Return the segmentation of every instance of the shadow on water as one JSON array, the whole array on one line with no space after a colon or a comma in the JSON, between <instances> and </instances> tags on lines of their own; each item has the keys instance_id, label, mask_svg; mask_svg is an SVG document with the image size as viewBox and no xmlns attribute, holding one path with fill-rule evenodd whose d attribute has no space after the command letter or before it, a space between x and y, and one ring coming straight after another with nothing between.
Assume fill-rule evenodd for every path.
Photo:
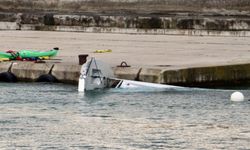
<instances>
[{"instance_id":1,"label":"shadow on water","mask_svg":"<svg viewBox=\"0 0 250 150\"><path fill-rule=\"evenodd\" d=\"M147 92L147 93L164 92L184 92L196 90L201 90L203 89L195 88L182 87L166 88L155 88L147 87L143 87L141 88L126 88L128 89L122 88L115 88L109 89L109 92L114 93L143 93Z\"/></svg>"},{"instance_id":2,"label":"shadow on water","mask_svg":"<svg viewBox=\"0 0 250 150\"><path fill-rule=\"evenodd\" d=\"M248 83L244 83L246 84L234 84L222 85L204 86L206 85L199 87L203 89L219 90L249 90L250 88L250 84Z\"/></svg>"}]
</instances>

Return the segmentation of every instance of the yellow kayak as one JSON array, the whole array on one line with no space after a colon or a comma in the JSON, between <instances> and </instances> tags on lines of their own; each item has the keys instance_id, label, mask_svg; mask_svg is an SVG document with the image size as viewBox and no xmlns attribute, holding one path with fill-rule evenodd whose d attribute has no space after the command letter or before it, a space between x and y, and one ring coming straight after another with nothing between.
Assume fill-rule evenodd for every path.
<instances>
[{"instance_id":1,"label":"yellow kayak","mask_svg":"<svg viewBox=\"0 0 250 150\"><path fill-rule=\"evenodd\" d=\"M97 50L93 52L95 53L103 53L112 52L112 50L111 49L108 49L104 50Z\"/></svg>"},{"instance_id":2,"label":"yellow kayak","mask_svg":"<svg viewBox=\"0 0 250 150\"><path fill-rule=\"evenodd\" d=\"M7 58L0 58L0 62L5 61L9 61L11 59Z\"/></svg>"}]
</instances>

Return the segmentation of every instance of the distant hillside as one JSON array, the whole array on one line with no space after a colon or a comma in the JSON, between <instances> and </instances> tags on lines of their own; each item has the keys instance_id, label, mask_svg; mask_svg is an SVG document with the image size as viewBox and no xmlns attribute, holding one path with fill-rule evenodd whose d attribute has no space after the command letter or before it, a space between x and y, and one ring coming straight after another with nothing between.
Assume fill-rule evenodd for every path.
<instances>
[{"instance_id":1,"label":"distant hillside","mask_svg":"<svg viewBox=\"0 0 250 150\"><path fill-rule=\"evenodd\" d=\"M155 13L162 14L172 12L211 12L211 11L219 13L221 10L225 11L232 11L231 13L246 11L250 11L250 0L0 0L0 11L6 11L4 12L15 11L41 11L64 12L76 13L83 12L108 13L130 13L134 14L139 13Z\"/></svg>"}]
</instances>

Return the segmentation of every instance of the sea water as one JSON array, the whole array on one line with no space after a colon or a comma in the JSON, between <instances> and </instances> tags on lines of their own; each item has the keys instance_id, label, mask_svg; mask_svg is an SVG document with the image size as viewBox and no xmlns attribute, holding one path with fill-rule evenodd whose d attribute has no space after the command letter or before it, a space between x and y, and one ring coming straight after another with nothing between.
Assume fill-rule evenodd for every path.
<instances>
[{"instance_id":1,"label":"sea water","mask_svg":"<svg viewBox=\"0 0 250 150\"><path fill-rule=\"evenodd\" d=\"M138 90L112 89L100 90L78 94L76 86L60 84L30 83L19 83L15 84L5 83L0 83L0 149L227 149L250 149L250 100L250 91L248 88L238 89L245 95L246 100L242 102L230 102L230 95L234 90L210 89L196 89L188 88L184 90Z\"/></svg>"}]
</instances>

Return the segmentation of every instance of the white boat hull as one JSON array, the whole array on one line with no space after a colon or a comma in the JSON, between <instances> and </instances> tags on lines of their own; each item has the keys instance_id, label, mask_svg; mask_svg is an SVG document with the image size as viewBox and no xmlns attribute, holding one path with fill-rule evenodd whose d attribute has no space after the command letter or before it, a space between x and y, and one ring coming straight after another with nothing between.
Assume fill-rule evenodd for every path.
<instances>
[{"instance_id":1,"label":"white boat hull","mask_svg":"<svg viewBox=\"0 0 250 150\"><path fill-rule=\"evenodd\" d=\"M79 92L82 92L90 90L106 88L110 88L131 89L184 89L184 87L175 86L152 83L137 81L127 80L114 78L114 75L112 69L106 64L100 61L96 60L94 59L96 58L91 58L91 60L84 64L83 65L81 69L81 74L79 78L78 89Z\"/></svg>"},{"instance_id":2,"label":"white boat hull","mask_svg":"<svg viewBox=\"0 0 250 150\"><path fill-rule=\"evenodd\" d=\"M153 89L183 89L184 87L175 86L171 85L166 85L162 84L152 83L137 81L121 79L111 79L117 81L112 83L116 83L116 85L112 85L111 87L124 89L147 89L145 88L150 89L148 88ZM117 82L118 81L120 82Z\"/></svg>"},{"instance_id":3,"label":"white boat hull","mask_svg":"<svg viewBox=\"0 0 250 150\"><path fill-rule=\"evenodd\" d=\"M109 65L106 64L98 60L95 60L95 58L91 58L91 60L90 60L84 64L82 66L79 79L78 86L78 91L81 92L87 91L89 90L100 89L108 87L108 78L110 78L114 77L113 72Z\"/></svg>"}]
</instances>

